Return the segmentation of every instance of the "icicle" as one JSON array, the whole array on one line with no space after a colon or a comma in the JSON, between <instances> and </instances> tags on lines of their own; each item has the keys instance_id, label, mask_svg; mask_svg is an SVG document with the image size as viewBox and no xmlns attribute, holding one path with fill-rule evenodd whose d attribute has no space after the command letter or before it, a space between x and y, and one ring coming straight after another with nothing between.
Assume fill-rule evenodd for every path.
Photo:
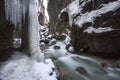
<instances>
[{"instance_id":1,"label":"icicle","mask_svg":"<svg viewBox=\"0 0 120 80\"><path fill-rule=\"evenodd\" d=\"M26 9L28 7L25 7L29 4L28 1L30 0L5 0L5 11L6 19L10 21L11 23L15 25L15 27L18 26L21 26L22 22L22 18L25 17ZM19 24L20 25L18 25L18 24Z\"/></svg>"},{"instance_id":2,"label":"icicle","mask_svg":"<svg viewBox=\"0 0 120 80\"><path fill-rule=\"evenodd\" d=\"M36 60L40 61L44 59L44 55L45 54L41 53L39 46L39 42L40 38L39 33L39 25L40 27L38 20L38 15L37 10L35 4L35 0L30 0L29 11L29 18L30 20L29 24L30 22L29 27L29 36L30 42L29 40L30 44L29 42L30 46L30 49L32 57L38 59Z\"/></svg>"}]
</instances>

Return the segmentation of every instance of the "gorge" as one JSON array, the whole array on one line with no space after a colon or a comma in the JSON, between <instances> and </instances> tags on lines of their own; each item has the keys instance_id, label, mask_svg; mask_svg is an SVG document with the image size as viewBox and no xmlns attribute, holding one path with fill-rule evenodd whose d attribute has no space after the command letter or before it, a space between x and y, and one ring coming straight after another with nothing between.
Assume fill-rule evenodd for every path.
<instances>
[{"instance_id":1,"label":"gorge","mask_svg":"<svg viewBox=\"0 0 120 80\"><path fill-rule=\"evenodd\" d=\"M2 0L0 4L0 80L119 80L120 70L120 41L119 43L120 37L119 31L120 23L120 0Z\"/></svg>"}]
</instances>

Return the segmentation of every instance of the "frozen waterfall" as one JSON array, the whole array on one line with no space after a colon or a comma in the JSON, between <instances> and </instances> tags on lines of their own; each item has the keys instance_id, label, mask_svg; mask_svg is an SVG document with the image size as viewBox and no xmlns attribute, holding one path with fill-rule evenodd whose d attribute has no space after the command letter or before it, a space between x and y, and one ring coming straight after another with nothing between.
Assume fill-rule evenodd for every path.
<instances>
[{"instance_id":1,"label":"frozen waterfall","mask_svg":"<svg viewBox=\"0 0 120 80\"><path fill-rule=\"evenodd\" d=\"M28 8L29 4L29 0L5 0L5 11L6 19L10 21L10 22L16 26L17 26L18 23L20 27L22 24L22 18L25 18L25 14Z\"/></svg>"},{"instance_id":2,"label":"frozen waterfall","mask_svg":"<svg viewBox=\"0 0 120 80\"><path fill-rule=\"evenodd\" d=\"M28 37L28 43L29 41L28 45L29 44L28 46L30 54L31 56L32 54L32 58L34 58L38 60L39 61L43 60L44 58L43 52L42 54L39 48L39 38L40 40L39 35L39 29L38 29L40 25L39 26L38 17L37 9L35 4L36 0L5 0L5 7L6 19L10 21L12 25L13 23L16 27L20 26L18 27L22 27L23 21L25 24L25 17L26 13L28 13L27 17L28 16L27 22L28 26L24 26L23 28L24 30L24 27L28 27L28 34L27 32L25 33L29 35L27 35Z\"/></svg>"}]
</instances>

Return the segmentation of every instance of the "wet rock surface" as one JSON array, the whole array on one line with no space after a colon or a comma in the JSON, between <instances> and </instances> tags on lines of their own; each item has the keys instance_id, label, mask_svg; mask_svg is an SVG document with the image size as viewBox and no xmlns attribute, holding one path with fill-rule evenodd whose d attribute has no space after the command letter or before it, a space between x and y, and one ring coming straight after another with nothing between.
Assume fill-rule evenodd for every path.
<instances>
[{"instance_id":1,"label":"wet rock surface","mask_svg":"<svg viewBox=\"0 0 120 80\"><path fill-rule=\"evenodd\" d=\"M83 68L85 67L78 67L77 66L76 71L80 73L80 74L87 73L87 71Z\"/></svg>"}]
</instances>

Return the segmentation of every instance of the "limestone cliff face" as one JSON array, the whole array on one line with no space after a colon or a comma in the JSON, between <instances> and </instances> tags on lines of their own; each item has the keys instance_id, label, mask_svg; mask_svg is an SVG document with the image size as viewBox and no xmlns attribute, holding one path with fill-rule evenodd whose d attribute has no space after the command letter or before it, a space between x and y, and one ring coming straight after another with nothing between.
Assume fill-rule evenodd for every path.
<instances>
[{"instance_id":1,"label":"limestone cliff face","mask_svg":"<svg viewBox=\"0 0 120 80\"><path fill-rule=\"evenodd\" d=\"M5 10L4 12L5 9L4 4L4 0L1 0L0 5L0 52L11 47L12 45L12 40L13 28L14 28L12 24L11 26L9 22L5 20Z\"/></svg>"},{"instance_id":2,"label":"limestone cliff face","mask_svg":"<svg viewBox=\"0 0 120 80\"><path fill-rule=\"evenodd\" d=\"M120 33L119 35L120 31L120 1L118 0L82 0L75 0L68 6L66 8L63 12L67 12L69 17L69 21L71 28L71 40L73 47L74 45L75 51L79 54L84 53L98 55L98 56L115 58L116 57L120 57ZM60 28L58 27L67 23L67 22L61 19L64 23L59 23L59 26L56 27ZM60 29L56 30L59 31L59 30ZM62 18L61 16L60 18Z\"/></svg>"},{"instance_id":3,"label":"limestone cliff face","mask_svg":"<svg viewBox=\"0 0 120 80\"><path fill-rule=\"evenodd\" d=\"M57 21L58 15L62 9L66 7L72 0L49 0L48 8L48 12L50 17L50 23L49 24L50 32L53 33L55 32L55 25Z\"/></svg>"},{"instance_id":4,"label":"limestone cliff face","mask_svg":"<svg viewBox=\"0 0 120 80\"><path fill-rule=\"evenodd\" d=\"M120 49L120 41L119 43L120 37L120 23L119 25L120 21L120 15L119 17L120 13L120 8L117 9L113 11L112 10L105 13L106 14L101 14L100 16L96 16L93 21L93 23L91 22L86 22L82 24L84 25L77 27L79 26L74 24L75 22L73 23L71 36L73 45L75 47L76 51L83 52L90 54L98 55L104 57L119 57L120 53L119 55ZM84 6L81 14L86 14L88 11L88 14L92 13L92 11L96 11L102 9L103 6L100 4L106 4L113 3L117 0L110 0L112 1L105 0L98 3L97 0L93 3L89 2ZM94 26L92 27L98 29L102 28L100 29L105 29L107 27L108 29L108 27L113 29L115 29L110 31L100 32L100 33L93 30L93 32L89 33L90 29L90 26ZM80 17L80 15L77 15L76 18ZM94 7L89 7L90 5ZM84 31L87 30L88 30L88 32ZM84 49L83 51L81 50ZM117 5L116 3L115 5ZM88 29L89 27L89 31ZM112 4L111 5L112 7ZM83 28L80 28L81 27Z\"/></svg>"}]
</instances>

